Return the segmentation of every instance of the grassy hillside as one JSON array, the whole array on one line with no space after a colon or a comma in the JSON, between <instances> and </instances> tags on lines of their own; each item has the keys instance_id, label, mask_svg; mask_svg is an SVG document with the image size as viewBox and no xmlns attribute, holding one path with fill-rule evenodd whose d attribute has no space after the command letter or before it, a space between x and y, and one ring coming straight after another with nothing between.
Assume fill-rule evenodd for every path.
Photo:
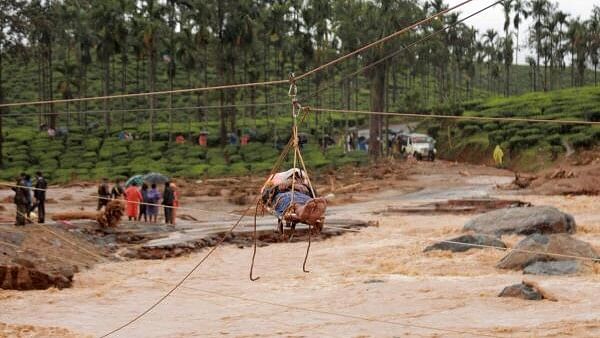
<instances>
[{"instance_id":1,"label":"grassy hillside","mask_svg":"<svg viewBox=\"0 0 600 338\"><path fill-rule=\"evenodd\" d=\"M455 123L451 122L438 123L428 122L422 127L437 136L439 147L444 157L481 163L492 163L492 152L496 145L500 145L506 154L506 165L521 170L538 170L548 165L566 151L565 143L576 149L588 149L600 144L600 126L580 125L568 125L544 123L500 122L472 121L464 120ZM510 117L523 117L558 120L562 119L592 121L600 121L600 87L583 87L585 88L568 89L544 93L533 93L507 98L496 98L474 101L466 105L464 115L471 116Z\"/></svg>"}]
</instances>

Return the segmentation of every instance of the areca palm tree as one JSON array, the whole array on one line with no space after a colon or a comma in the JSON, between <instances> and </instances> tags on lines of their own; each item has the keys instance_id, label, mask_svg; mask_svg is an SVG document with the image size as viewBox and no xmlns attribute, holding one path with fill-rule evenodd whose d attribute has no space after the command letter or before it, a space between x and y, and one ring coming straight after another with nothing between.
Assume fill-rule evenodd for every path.
<instances>
[{"instance_id":1,"label":"areca palm tree","mask_svg":"<svg viewBox=\"0 0 600 338\"><path fill-rule=\"evenodd\" d=\"M531 0L528 4L528 10L534 21L533 29L532 31L531 38L535 43L535 48L537 57L536 62L537 70L536 72L539 76L540 72L540 60L543 53L543 45L542 45L544 33L544 29L543 25L544 19L548 16L549 12L548 8L550 4L548 0ZM537 80L533 83L536 84Z\"/></svg>"},{"instance_id":2,"label":"areca palm tree","mask_svg":"<svg viewBox=\"0 0 600 338\"><path fill-rule=\"evenodd\" d=\"M155 0L137 1L138 7L134 19L138 20L138 24L141 29L141 37L144 53L148 60L147 79L147 90L151 92L156 91L156 79L158 59L159 37L164 30L164 15L167 9ZM149 108L149 122L150 126L149 137L150 142L153 142L154 128L154 118L155 96L148 96Z\"/></svg>"},{"instance_id":3,"label":"areca palm tree","mask_svg":"<svg viewBox=\"0 0 600 338\"><path fill-rule=\"evenodd\" d=\"M598 65L600 61L600 6L595 6L592 15L587 24L588 28L589 35L588 48L588 52L590 60L594 68L594 85L597 86L597 71Z\"/></svg>"},{"instance_id":4,"label":"areca palm tree","mask_svg":"<svg viewBox=\"0 0 600 338\"><path fill-rule=\"evenodd\" d=\"M491 86L492 72L493 68L495 68L496 64L497 55L496 48L496 40L498 36L498 32L493 29L487 29L483 36L485 49L487 57L488 81L488 91L492 90Z\"/></svg>"},{"instance_id":5,"label":"areca palm tree","mask_svg":"<svg viewBox=\"0 0 600 338\"><path fill-rule=\"evenodd\" d=\"M114 54L120 53L121 43L121 36L124 26L122 21L120 8L118 3L114 1L104 1L94 8L92 15L92 20L95 27L98 27L95 34L96 42L96 52L98 59L102 65L102 71L103 75L102 80L102 96L109 96L111 92L110 79L111 81L110 70L111 61ZM109 99L104 99L103 103L105 131L109 133L111 126L111 120L110 113L108 109L109 103Z\"/></svg>"},{"instance_id":6,"label":"areca palm tree","mask_svg":"<svg viewBox=\"0 0 600 338\"><path fill-rule=\"evenodd\" d=\"M5 95L3 86L4 82L3 75L3 61L5 56L14 51L20 46L23 39L26 27L25 24L26 23L23 11L25 5L25 1L6 1L0 3L0 104L4 103ZM3 115L7 109L0 106L0 169L3 165Z\"/></svg>"},{"instance_id":7,"label":"areca palm tree","mask_svg":"<svg viewBox=\"0 0 600 338\"><path fill-rule=\"evenodd\" d=\"M520 42L519 37L520 29L520 25L523 19L527 19L529 15L526 6L526 0L513 0L513 14L514 12L513 21L513 26L516 31L515 58L515 62L519 63L518 62L518 55L520 48Z\"/></svg>"},{"instance_id":8,"label":"areca palm tree","mask_svg":"<svg viewBox=\"0 0 600 338\"><path fill-rule=\"evenodd\" d=\"M503 57L505 68L505 96L510 96L510 68L512 64L512 48L513 42L510 31L510 23L511 25L510 15L513 9L513 0L505 0L503 3L503 9L505 17L504 28L505 34L503 48Z\"/></svg>"},{"instance_id":9,"label":"areca palm tree","mask_svg":"<svg viewBox=\"0 0 600 338\"><path fill-rule=\"evenodd\" d=\"M586 44L586 36L585 25L578 17L569 21L569 29L567 33L570 45L571 63L572 72L571 77L572 86L582 86L584 83L584 77L587 47Z\"/></svg>"}]
</instances>

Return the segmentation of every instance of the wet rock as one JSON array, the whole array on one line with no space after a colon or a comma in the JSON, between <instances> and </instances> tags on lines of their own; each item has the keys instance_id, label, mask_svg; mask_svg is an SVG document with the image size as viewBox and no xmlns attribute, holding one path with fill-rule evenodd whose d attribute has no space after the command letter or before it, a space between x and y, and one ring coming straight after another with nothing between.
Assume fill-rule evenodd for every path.
<instances>
[{"instance_id":1,"label":"wet rock","mask_svg":"<svg viewBox=\"0 0 600 338\"><path fill-rule=\"evenodd\" d=\"M576 229L576 225L573 216L562 212L553 207L547 206L535 206L537 207L515 208L509 208L492 211L479 216L471 220L465 224L464 230L479 233L497 235L510 234L529 235L535 233L549 234L550 233L574 233Z\"/></svg>"},{"instance_id":2,"label":"wet rock","mask_svg":"<svg viewBox=\"0 0 600 338\"><path fill-rule=\"evenodd\" d=\"M571 256L597 258L598 255L589 243L574 238L566 234L554 234L548 235L534 234L527 237L517 244L514 249L524 251L512 251L505 256L497 265L498 268L507 269L522 269L531 264L536 262L559 261L569 261L574 259L571 257L564 257L552 255L547 255L547 253Z\"/></svg>"},{"instance_id":3,"label":"wet rock","mask_svg":"<svg viewBox=\"0 0 600 338\"><path fill-rule=\"evenodd\" d=\"M520 298L526 300L541 300L545 299L543 291L536 285L524 281L519 284L515 284L504 288L498 296L499 297L511 297Z\"/></svg>"},{"instance_id":4,"label":"wet rock","mask_svg":"<svg viewBox=\"0 0 600 338\"><path fill-rule=\"evenodd\" d=\"M481 234L475 234L471 235L465 235L455 238L451 239L446 242L440 242L429 246L424 249L424 252L435 250L446 250L454 252L464 252L470 249L481 249L482 247L470 245L464 245L459 243L472 244L486 246L491 246L501 248L506 248L505 242L504 243L493 236Z\"/></svg>"},{"instance_id":5,"label":"wet rock","mask_svg":"<svg viewBox=\"0 0 600 338\"><path fill-rule=\"evenodd\" d=\"M580 262L573 260L569 261L558 261L540 262L536 262L527 266L524 270L524 274L547 275L561 275L576 274L582 270L582 265Z\"/></svg>"}]
</instances>

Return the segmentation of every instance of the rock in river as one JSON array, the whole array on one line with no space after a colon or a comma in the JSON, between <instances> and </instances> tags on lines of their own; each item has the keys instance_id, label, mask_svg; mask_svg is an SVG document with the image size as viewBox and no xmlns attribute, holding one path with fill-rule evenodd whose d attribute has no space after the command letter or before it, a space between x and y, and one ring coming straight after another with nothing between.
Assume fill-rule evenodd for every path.
<instances>
[{"instance_id":1,"label":"rock in river","mask_svg":"<svg viewBox=\"0 0 600 338\"><path fill-rule=\"evenodd\" d=\"M435 250L448 250L454 252L464 252L470 249L479 249L484 248L480 246L491 246L501 248L506 248L506 245L495 237L493 236L481 234L469 234L465 235L445 241L439 242L435 244L431 245L424 249L424 252ZM465 245L459 243L473 244L475 245Z\"/></svg>"},{"instance_id":2,"label":"rock in river","mask_svg":"<svg viewBox=\"0 0 600 338\"><path fill-rule=\"evenodd\" d=\"M573 260L573 257L564 257L553 255L547 255L547 253L562 255L582 257L586 257L594 259L598 257L598 255L589 243L574 238L566 234L552 234L548 235L534 234L527 237L517 244L515 251L511 251L498 263L497 267L504 269L523 269L529 265L539 261L543 262L550 261L564 261Z\"/></svg>"},{"instance_id":3,"label":"rock in river","mask_svg":"<svg viewBox=\"0 0 600 338\"><path fill-rule=\"evenodd\" d=\"M523 274L548 275L565 275L579 273L582 269L582 264L578 261L573 260L569 261L560 261L538 262L533 263L524 268Z\"/></svg>"},{"instance_id":4,"label":"rock in river","mask_svg":"<svg viewBox=\"0 0 600 338\"><path fill-rule=\"evenodd\" d=\"M542 290L536 283L526 281L522 281L522 283L509 286L504 288L498 296L501 297L511 297L520 298L526 300L540 300L547 299L552 301L556 301L556 298Z\"/></svg>"},{"instance_id":5,"label":"rock in river","mask_svg":"<svg viewBox=\"0 0 600 338\"><path fill-rule=\"evenodd\" d=\"M522 207L501 209L489 212L479 216L471 220L465 224L464 230L478 233L489 234L498 236L512 233L522 235L529 235L535 233L547 234L552 233L574 233L576 229L576 225L573 216L562 212L553 207L547 206L538 206L534 207Z\"/></svg>"}]
</instances>

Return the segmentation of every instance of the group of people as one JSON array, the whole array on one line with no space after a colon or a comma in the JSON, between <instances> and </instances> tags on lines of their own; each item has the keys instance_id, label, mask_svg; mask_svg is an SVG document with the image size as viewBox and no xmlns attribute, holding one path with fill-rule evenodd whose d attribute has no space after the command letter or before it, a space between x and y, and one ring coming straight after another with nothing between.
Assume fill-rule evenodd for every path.
<instances>
[{"instance_id":1,"label":"group of people","mask_svg":"<svg viewBox=\"0 0 600 338\"><path fill-rule=\"evenodd\" d=\"M31 214L36 208L38 210L37 219L38 223L45 223L45 204L46 198L47 182L43 176L42 172L36 172L35 186L31 180L31 176L25 173L21 173L15 185L12 189L15 193L14 200L17 209L15 226L23 226L27 223L32 223Z\"/></svg>"},{"instance_id":2,"label":"group of people","mask_svg":"<svg viewBox=\"0 0 600 338\"><path fill-rule=\"evenodd\" d=\"M98 188L98 211L107 205L110 200L121 199L126 202L126 214L129 220L133 220L156 223L158 218L159 208L162 205L164 209L165 223L175 225L175 210L179 205L179 196L176 185L171 182L166 182L162 194L155 183L151 184L142 183L141 188L137 182L133 182L125 189L122 185L122 181L117 180L111 190L108 184L108 179L104 179Z\"/></svg>"}]
</instances>

